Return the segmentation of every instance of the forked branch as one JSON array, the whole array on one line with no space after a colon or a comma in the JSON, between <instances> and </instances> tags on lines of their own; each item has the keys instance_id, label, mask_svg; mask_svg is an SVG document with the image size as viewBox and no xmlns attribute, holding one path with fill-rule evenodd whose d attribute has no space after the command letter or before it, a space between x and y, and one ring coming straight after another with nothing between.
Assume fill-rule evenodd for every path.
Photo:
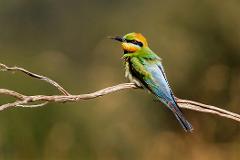
<instances>
[{"instance_id":1,"label":"forked branch","mask_svg":"<svg viewBox=\"0 0 240 160\"><path fill-rule=\"evenodd\" d=\"M15 91L10 90L6 89L0 89L0 96L2 95L6 95L12 97L13 97L17 100L15 102L9 103L4 104L0 105L0 111L1 111L8 108L19 107L38 107L43 106L50 102L76 102L82 100L87 100L95 98L118 91L125 89L137 89L138 87L133 83L124 83L102 89L92 93L87 94L73 95L72 95L56 82L47 77L36 74L29 71L25 69L18 67L9 67L5 65L0 63L0 71L18 71L23 73L31 77L36 78L40 80L46 81L48 83L56 87L62 94L63 95L33 95L31 96L22 94ZM192 110L200 112L215 114L216 115L234 120L240 122L240 115L217 107L189 100L182 99L175 97L176 101L178 104L180 108Z\"/></svg>"}]
</instances>

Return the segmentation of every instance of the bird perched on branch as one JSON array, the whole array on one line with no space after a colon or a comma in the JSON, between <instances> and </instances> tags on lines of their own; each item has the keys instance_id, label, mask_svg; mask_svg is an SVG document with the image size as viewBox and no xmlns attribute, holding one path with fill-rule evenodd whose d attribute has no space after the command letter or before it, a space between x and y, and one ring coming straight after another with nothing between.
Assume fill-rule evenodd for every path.
<instances>
[{"instance_id":1,"label":"bird perched on branch","mask_svg":"<svg viewBox=\"0 0 240 160\"><path fill-rule=\"evenodd\" d=\"M174 96L169 85L161 62L161 58L157 55L148 47L148 43L143 35L139 33L129 33L122 37L121 36L111 37L110 38L121 42L124 53L123 57L125 61L125 75L129 80L137 85L142 87L150 91L154 96L168 107L174 114L186 132L191 132L193 129L191 125L184 117L179 107L174 98Z\"/></svg>"}]
</instances>

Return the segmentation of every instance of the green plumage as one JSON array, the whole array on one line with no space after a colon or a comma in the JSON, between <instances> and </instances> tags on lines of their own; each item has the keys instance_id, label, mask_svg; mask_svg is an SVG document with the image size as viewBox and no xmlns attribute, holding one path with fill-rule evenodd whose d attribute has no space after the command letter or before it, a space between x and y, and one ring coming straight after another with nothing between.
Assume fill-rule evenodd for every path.
<instances>
[{"instance_id":1,"label":"green plumage","mask_svg":"<svg viewBox=\"0 0 240 160\"><path fill-rule=\"evenodd\" d=\"M174 114L186 132L187 131L192 131L193 129L191 125L184 117L174 98L174 96L171 90L167 80L166 75L163 68L160 57L159 57L149 48L145 39L141 34L135 33L131 33L121 38L118 37L114 39L122 42L123 50L124 48L124 53L123 57L125 61L126 71L125 75L130 81L135 83L139 86L143 87L150 91L154 96L168 107Z\"/></svg>"}]
</instances>

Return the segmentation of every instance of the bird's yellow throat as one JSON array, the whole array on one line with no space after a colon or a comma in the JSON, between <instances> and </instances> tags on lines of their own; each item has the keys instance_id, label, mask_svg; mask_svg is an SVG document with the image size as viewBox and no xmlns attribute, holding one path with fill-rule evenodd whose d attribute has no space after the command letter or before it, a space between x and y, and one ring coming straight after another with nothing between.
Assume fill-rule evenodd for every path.
<instances>
[{"instance_id":1,"label":"bird's yellow throat","mask_svg":"<svg viewBox=\"0 0 240 160\"><path fill-rule=\"evenodd\" d=\"M123 42L122 45L123 50L131 53L134 52L135 52L140 49L140 48L132 44Z\"/></svg>"}]
</instances>

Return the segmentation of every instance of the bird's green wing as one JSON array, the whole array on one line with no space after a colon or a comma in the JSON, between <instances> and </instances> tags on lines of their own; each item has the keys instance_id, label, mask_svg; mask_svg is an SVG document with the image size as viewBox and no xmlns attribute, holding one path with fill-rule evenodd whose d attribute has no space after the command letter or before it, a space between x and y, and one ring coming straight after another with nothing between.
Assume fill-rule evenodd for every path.
<instances>
[{"instance_id":1,"label":"bird's green wing","mask_svg":"<svg viewBox=\"0 0 240 160\"><path fill-rule=\"evenodd\" d=\"M159 60L155 59L148 59L136 57L132 57L130 60L131 72L138 80L158 98L161 98L161 100L164 104L165 103L169 101L173 101L172 93L167 81L166 78L164 71L161 68L161 63Z\"/></svg>"},{"instance_id":2,"label":"bird's green wing","mask_svg":"<svg viewBox=\"0 0 240 160\"><path fill-rule=\"evenodd\" d=\"M139 57L132 57L130 60L130 70L133 76L137 78L147 89L151 92L162 102L171 110L172 110L174 114L179 121L183 128L187 131L191 131L192 129L191 125L184 117L180 109L175 101L174 97L169 85L162 65L160 60L159 59L155 59Z\"/></svg>"}]
</instances>

